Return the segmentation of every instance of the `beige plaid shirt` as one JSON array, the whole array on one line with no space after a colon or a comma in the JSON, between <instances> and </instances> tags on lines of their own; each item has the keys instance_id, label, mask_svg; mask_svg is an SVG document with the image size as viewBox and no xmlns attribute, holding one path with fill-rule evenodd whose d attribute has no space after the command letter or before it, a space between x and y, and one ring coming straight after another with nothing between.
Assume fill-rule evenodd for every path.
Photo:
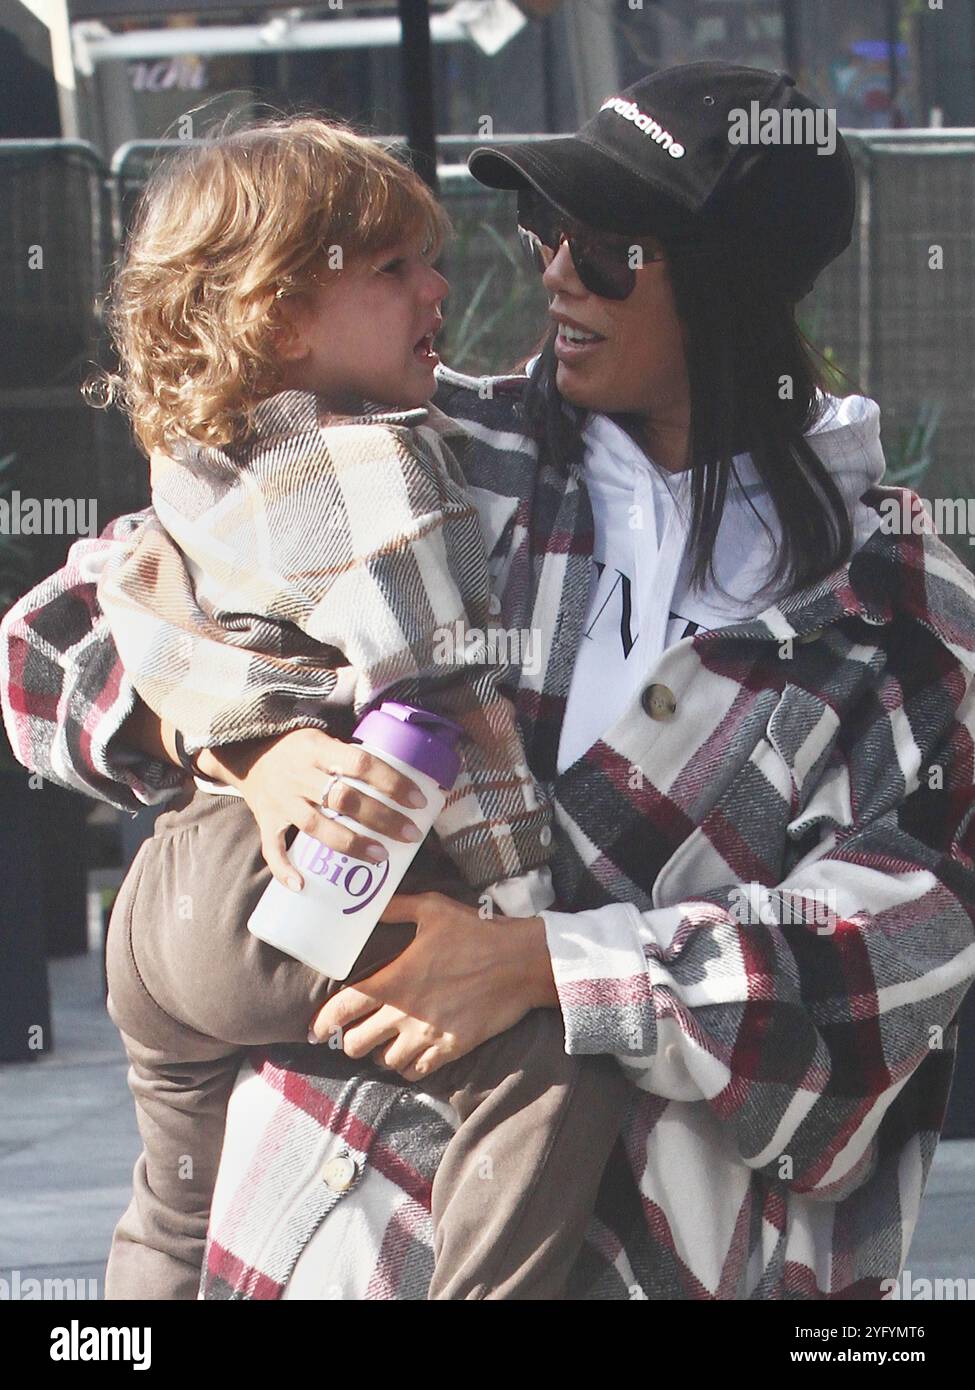
<instances>
[{"instance_id":1,"label":"beige plaid shirt","mask_svg":"<svg viewBox=\"0 0 975 1390\"><path fill-rule=\"evenodd\" d=\"M468 435L434 407L390 414L374 410L336 419L311 392L285 391L258 404L248 442L232 450L185 445L152 459L152 497L154 513L106 567L97 591L124 665L145 704L182 731L188 750L266 736L313 724L327 730L339 707L360 714L387 698L416 703L462 724L462 772L435 826L443 844L470 885L491 887L496 903L510 915L532 915L553 901L547 867L550 809L531 776L503 684L512 677L514 651L494 616L496 607L479 517L449 443L463 448Z\"/></svg>"}]
</instances>

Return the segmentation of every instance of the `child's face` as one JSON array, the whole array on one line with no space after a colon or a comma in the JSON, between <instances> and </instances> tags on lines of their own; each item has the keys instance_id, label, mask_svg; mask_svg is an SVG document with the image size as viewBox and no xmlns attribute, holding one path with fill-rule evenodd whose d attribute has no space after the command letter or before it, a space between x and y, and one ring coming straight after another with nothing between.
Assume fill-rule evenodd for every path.
<instances>
[{"instance_id":1,"label":"child's face","mask_svg":"<svg viewBox=\"0 0 975 1390\"><path fill-rule=\"evenodd\" d=\"M348 263L339 274L327 272L309 294L281 300L285 325L280 344L284 389L310 390L324 397L337 412L359 398L406 408L424 404L435 391L434 367L440 361L431 344L442 323L440 305L448 290L448 282L428 262L419 241L405 241L382 253Z\"/></svg>"}]
</instances>

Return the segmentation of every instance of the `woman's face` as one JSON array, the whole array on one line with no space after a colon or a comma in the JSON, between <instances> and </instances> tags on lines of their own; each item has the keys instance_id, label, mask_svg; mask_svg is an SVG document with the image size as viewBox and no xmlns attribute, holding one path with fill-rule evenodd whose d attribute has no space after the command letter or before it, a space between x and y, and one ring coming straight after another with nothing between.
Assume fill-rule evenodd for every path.
<instances>
[{"instance_id":1,"label":"woman's face","mask_svg":"<svg viewBox=\"0 0 975 1390\"><path fill-rule=\"evenodd\" d=\"M686 405L688 392L685 352L685 331L676 311L667 260L646 260L636 272L636 285L626 300L605 299L586 289L577 275L566 241L562 243L542 277L550 299L550 316L560 327L554 350L558 361L556 384L561 395L573 404L605 413L624 412L660 415L672 406ZM596 342L572 342L564 335L562 324L597 336ZM663 250L661 243L650 237L638 238L647 253Z\"/></svg>"},{"instance_id":2,"label":"woman's face","mask_svg":"<svg viewBox=\"0 0 975 1390\"><path fill-rule=\"evenodd\" d=\"M426 249L417 241L406 240L382 253L347 264L338 276L332 273L309 294L282 300L282 315L287 326L280 348L284 386L316 392L341 411L360 398L406 408L422 405L436 390L434 370L439 360L432 342L442 323L440 305L450 286L431 264Z\"/></svg>"}]
</instances>

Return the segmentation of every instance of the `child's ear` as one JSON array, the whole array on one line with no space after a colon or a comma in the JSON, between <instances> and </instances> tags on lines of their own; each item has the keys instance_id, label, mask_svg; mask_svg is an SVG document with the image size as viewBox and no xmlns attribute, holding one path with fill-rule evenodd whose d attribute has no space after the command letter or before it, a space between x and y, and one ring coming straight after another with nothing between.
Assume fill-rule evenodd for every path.
<instances>
[{"instance_id":1,"label":"child's ear","mask_svg":"<svg viewBox=\"0 0 975 1390\"><path fill-rule=\"evenodd\" d=\"M307 356L310 350L304 330L299 305L295 298L282 298L276 301L272 322L274 331L276 353L280 361L298 361Z\"/></svg>"}]
</instances>

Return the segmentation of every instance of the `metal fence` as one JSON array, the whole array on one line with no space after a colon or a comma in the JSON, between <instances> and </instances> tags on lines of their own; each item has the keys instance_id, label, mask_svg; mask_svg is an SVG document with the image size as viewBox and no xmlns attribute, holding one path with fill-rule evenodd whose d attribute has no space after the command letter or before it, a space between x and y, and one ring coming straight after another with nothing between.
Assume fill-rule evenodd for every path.
<instances>
[{"instance_id":1,"label":"metal fence","mask_svg":"<svg viewBox=\"0 0 975 1390\"><path fill-rule=\"evenodd\" d=\"M125 422L86 406L78 388L105 352L98 303L107 281L113 251L108 170L94 148L80 141L42 141L0 141L0 270L3 292L0 313L0 457L13 459L0 481L7 495L16 489L24 499L68 499L85 507L74 516L100 525L145 497L144 466L134 472ZM38 534L31 533L19 587L24 588L60 563L75 534L46 527ZM59 522L71 521L70 514L60 513Z\"/></svg>"},{"instance_id":2,"label":"metal fence","mask_svg":"<svg viewBox=\"0 0 975 1390\"><path fill-rule=\"evenodd\" d=\"M975 393L972 382L975 341L975 130L853 132L845 135L858 168L859 214L853 245L826 271L801 309L819 345L827 344L865 392L880 403L883 441L889 469L918 462L917 453L930 452L931 466L914 486L924 496L966 496L975 490L975 476L970 445L975 425ZM938 421L931 444L907 448L923 422ZM969 562L967 538L944 537Z\"/></svg>"},{"instance_id":3,"label":"metal fence","mask_svg":"<svg viewBox=\"0 0 975 1390\"><path fill-rule=\"evenodd\" d=\"M924 495L965 495L973 483L968 443L975 423L975 396L971 379L975 307L975 131L845 132L859 173L859 216L853 245L826 271L799 311L808 335L881 405L883 441L891 471L927 452L932 464L916 488ZM128 144L106 166L93 147L72 141L0 142L0 262L4 275L4 302L0 325L0 457L15 451L20 469L64 492L74 480L97 492L102 522L146 499L146 470L117 414L92 411L79 400L78 385L107 350L96 305L125 234L136 198L158 156L181 142ZM510 195L485 189L469 177L464 160L472 147L491 141L453 136L440 139L442 192L457 233L444 258L450 286L442 355L454 367L475 372L506 369L531 353L545 327L543 288L515 253ZM932 444L909 446L916 424L941 413ZM55 548L41 547L44 565L58 562Z\"/></svg>"}]
</instances>

